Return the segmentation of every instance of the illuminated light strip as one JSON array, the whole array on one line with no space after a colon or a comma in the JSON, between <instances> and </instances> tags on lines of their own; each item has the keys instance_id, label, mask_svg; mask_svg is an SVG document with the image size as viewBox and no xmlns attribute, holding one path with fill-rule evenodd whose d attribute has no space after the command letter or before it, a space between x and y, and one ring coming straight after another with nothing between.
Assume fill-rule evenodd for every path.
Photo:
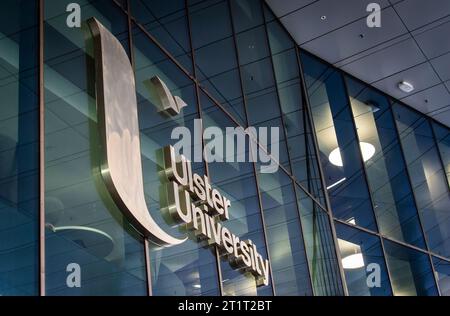
<instances>
[{"instance_id":1,"label":"illuminated light strip","mask_svg":"<svg viewBox=\"0 0 450 316\"><path fill-rule=\"evenodd\" d=\"M327 187L327 191L328 190L340 184L346 180L346 177L343 178L339 180L333 184Z\"/></svg>"}]
</instances>

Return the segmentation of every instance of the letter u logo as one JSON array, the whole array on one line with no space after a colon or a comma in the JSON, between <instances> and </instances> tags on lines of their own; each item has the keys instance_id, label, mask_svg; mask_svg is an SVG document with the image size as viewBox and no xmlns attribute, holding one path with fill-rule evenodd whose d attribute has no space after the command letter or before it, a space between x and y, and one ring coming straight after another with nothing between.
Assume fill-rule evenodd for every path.
<instances>
[{"instance_id":1,"label":"letter u logo","mask_svg":"<svg viewBox=\"0 0 450 316\"><path fill-rule=\"evenodd\" d=\"M101 177L114 202L128 220L146 237L156 244L162 246L167 246L180 244L186 240L173 237L162 230L151 216L147 207L144 194L139 131L134 73L126 53L119 41L101 24L94 17L87 21L92 37L94 46L98 130L100 142L99 147Z\"/></svg>"}]
</instances>

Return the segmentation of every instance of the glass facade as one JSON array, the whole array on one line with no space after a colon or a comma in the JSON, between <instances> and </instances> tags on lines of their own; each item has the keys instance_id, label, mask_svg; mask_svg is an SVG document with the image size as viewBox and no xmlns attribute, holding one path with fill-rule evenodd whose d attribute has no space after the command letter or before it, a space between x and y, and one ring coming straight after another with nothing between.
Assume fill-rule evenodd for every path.
<instances>
[{"instance_id":1,"label":"glass facade","mask_svg":"<svg viewBox=\"0 0 450 316\"><path fill-rule=\"evenodd\" d=\"M7 1L0 3L0 96L4 103L0 110L0 295L263 295L316 296L331 295L378 296L399 295L449 295L450 235L450 129L335 68L299 48L262 0L131 0L125 1L103 0L79 1L83 22L80 28L67 26L69 0ZM261 173L262 162L241 162L238 158L252 156L255 151L227 147L220 155L226 161L192 162L193 173L209 178L213 186L231 201L230 216L222 225L244 240L253 240L263 258L269 259L268 285L260 285L250 271L236 269L219 250L199 242L198 237L172 225L162 216L161 149L178 141L173 135L175 127L201 133L208 128L214 128L226 136L221 141L235 137L227 128L279 127L278 143L254 143L244 136L265 158L276 162L277 172ZM95 58L90 34L84 22L93 16L118 39L128 56L135 75L138 119L145 200L151 215L163 230L187 241L173 247L160 247L143 237L119 209L102 181L98 155L99 140ZM148 87L148 80L157 75L172 94L187 103L176 116L168 116L158 110L159 99ZM195 138L182 154L210 148L212 139ZM279 148L279 156L272 155L275 148Z\"/></svg>"}]
</instances>

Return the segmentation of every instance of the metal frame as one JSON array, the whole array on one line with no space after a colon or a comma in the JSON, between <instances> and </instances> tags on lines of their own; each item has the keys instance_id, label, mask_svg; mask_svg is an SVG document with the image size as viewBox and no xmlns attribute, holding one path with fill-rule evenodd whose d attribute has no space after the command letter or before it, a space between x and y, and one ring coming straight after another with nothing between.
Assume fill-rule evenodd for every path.
<instances>
[{"instance_id":1,"label":"metal frame","mask_svg":"<svg viewBox=\"0 0 450 316\"><path fill-rule=\"evenodd\" d=\"M39 54L39 165L39 292L40 296L45 296L45 159L45 128L44 73L44 0L38 0ZM345 277L341 262L340 252L336 244L337 240L334 221L380 237L384 254L383 238L412 249L428 254L433 272L435 272L432 260L432 256L450 263L450 259L430 252L426 241L427 251L411 245L401 242L382 235L378 232L372 231L356 225L351 225L334 217L330 206L328 194L325 188L324 176L318 153L317 141L310 112L301 60L298 54L305 53L303 49L295 45L299 70L301 88L304 92L305 113L310 124L320 176L326 203L326 210L321 204L293 175L280 164L280 168L293 182L295 191L297 184L314 203L328 214L343 287L344 293L348 295ZM136 20L133 16L130 9L130 0L127 0L127 9L123 8L117 1L111 0L127 17L128 21L129 41L131 59L133 66L133 41L132 30L133 24L154 44L188 77L192 80L195 86L198 112L201 119L200 92L205 93L217 107L221 109L223 113L237 125L242 126L214 97L202 87L197 78L195 62L195 54L192 43L189 8L187 0L185 2L186 15L193 70L192 74L187 70L140 24ZM320 58L314 56L318 60L339 72L370 88L391 100L403 105L427 119L429 123L433 123L448 128L437 120L422 113L408 105L387 95L380 90L337 68ZM144 241L144 246L148 291L148 295L152 294L149 251L148 241ZM253 162L253 167L261 213L263 230L267 253L269 253L261 199L256 172L256 167ZM231 23L233 30L233 37L235 44L235 52L238 64L242 90L242 78L233 23ZM219 257L216 258L219 279L220 293L223 294ZM241 91L243 99L247 125L248 121L245 94ZM268 42L267 25L268 21L263 21L266 33L266 39ZM439 284L434 273L436 288L440 291ZM262 5L271 11L271 9L261 1ZM437 147L437 142L433 130L434 141ZM231 8L229 0L225 0ZM230 9L230 19L232 19L232 13ZM276 294L271 281L274 295ZM291 35L286 31L294 43ZM438 149L440 157L442 163L441 154ZM272 281L272 269L270 269ZM279 18L274 19L279 22ZM208 167L206 163L206 173ZM271 58L273 71L273 62ZM345 92L348 95L347 88ZM365 168L363 171L365 176ZM419 221L421 222L419 213ZM402 149L403 159L404 154ZM290 166L291 161L289 157Z\"/></svg>"},{"instance_id":2,"label":"metal frame","mask_svg":"<svg viewBox=\"0 0 450 316\"><path fill-rule=\"evenodd\" d=\"M45 114L44 91L44 0L39 0L38 5L38 22L39 44L38 62L39 68L39 77L38 81L39 89L39 295L44 296L46 295L45 277L45 202Z\"/></svg>"}]
</instances>

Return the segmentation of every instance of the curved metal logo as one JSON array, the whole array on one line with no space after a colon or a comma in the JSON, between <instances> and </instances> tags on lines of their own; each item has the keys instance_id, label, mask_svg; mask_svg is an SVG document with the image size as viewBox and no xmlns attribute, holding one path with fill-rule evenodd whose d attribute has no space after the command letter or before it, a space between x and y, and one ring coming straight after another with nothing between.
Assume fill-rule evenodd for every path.
<instances>
[{"instance_id":1,"label":"curved metal logo","mask_svg":"<svg viewBox=\"0 0 450 316\"><path fill-rule=\"evenodd\" d=\"M118 207L130 222L146 237L156 244L163 246L177 245L185 241L187 237L182 239L176 238L163 231L151 216L146 203L144 193L138 120L134 73L128 57L120 42L101 24L94 17L87 21L93 39L95 60L97 111L100 143L101 165L101 176L111 196ZM182 104L174 100L175 104ZM174 105L170 103L168 109Z\"/></svg>"}]
</instances>

